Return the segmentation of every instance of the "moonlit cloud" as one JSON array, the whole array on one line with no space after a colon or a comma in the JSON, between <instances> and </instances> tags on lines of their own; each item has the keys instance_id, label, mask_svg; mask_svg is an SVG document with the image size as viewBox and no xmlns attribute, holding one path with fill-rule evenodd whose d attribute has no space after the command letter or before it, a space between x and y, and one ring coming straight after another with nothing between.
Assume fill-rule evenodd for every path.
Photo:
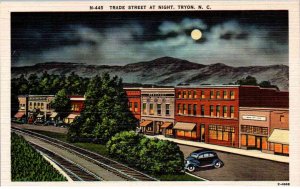
<instances>
[{"instance_id":1,"label":"moonlit cloud","mask_svg":"<svg viewBox=\"0 0 300 189\"><path fill-rule=\"evenodd\" d=\"M137 21L125 21L120 24L102 27L101 25L94 27L83 24L75 24L65 25L58 33L52 34L46 34L39 30L35 30L30 33L31 38L35 40L34 43L46 45L36 50L24 49L23 51L17 50L13 57L13 65L17 66L26 65L31 65L42 62L77 62L100 65L123 65L142 61L146 61L165 56L170 56L203 64L210 64L219 62L234 66L283 64L288 65L288 43L277 40L272 34L269 28L255 24L248 23L244 25L235 19L227 20L221 22L210 24L199 18L191 18L185 17L180 20L168 20L167 18L162 21L157 23L156 28L150 28ZM195 28L202 30L203 37L198 41L194 41L190 36L189 31ZM151 40L147 38L151 35Z\"/></svg>"}]
</instances>

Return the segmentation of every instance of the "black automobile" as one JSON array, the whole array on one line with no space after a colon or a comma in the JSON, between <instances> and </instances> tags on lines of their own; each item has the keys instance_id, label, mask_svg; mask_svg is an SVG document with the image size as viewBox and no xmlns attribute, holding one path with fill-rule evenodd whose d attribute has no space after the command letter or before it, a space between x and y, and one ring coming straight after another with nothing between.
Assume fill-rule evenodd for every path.
<instances>
[{"instance_id":1,"label":"black automobile","mask_svg":"<svg viewBox=\"0 0 300 189\"><path fill-rule=\"evenodd\" d=\"M221 168L224 164L219 158L216 152L204 149L202 150L198 150L191 153L189 157L186 158L185 163L185 169L191 172L195 171L197 169L201 168L210 167Z\"/></svg>"}]
</instances>

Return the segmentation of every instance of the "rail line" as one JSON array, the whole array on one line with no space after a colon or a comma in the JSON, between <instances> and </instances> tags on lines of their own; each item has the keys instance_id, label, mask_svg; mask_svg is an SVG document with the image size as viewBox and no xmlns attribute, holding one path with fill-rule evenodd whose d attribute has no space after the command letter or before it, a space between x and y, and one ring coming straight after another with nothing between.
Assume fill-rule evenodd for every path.
<instances>
[{"instance_id":1,"label":"rail line","mask_svg":"<svg viewBox=\"0 0 300 189\"><path fill-rule=\"evenodd\" d=\"M78 155L99 166L111 172L120 177L124 178L125 180L132 181L158 181L157 179L139 171L129 167L125 165L110 159L106 157L96 153L90 151L73 145L53 138L34 132L31 131L18 128L12 127L12 131L22 133L39 139L51 144L67 150Z\"/></svg>"}]
</instances>

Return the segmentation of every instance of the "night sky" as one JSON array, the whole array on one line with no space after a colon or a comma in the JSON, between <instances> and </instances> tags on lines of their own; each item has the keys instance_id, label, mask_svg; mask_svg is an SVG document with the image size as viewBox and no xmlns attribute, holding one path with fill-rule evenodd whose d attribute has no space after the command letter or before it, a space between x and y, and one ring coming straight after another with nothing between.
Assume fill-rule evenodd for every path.
<instances>
[{"instance_id":1,"label":"night sky","mask_svg":"<svg viewBox=\"0 0 300 189\"><path fill-rule=\"evenodd\" d=\"M92 64L121 65L143 61L147 61L166 56L183 59L202 64L223 63L232 66L268 65L279 64L288 65L288 11L183 11L177 12L103 12L51 13L11 13L12 66L32 65L38 63L55 61L60 62L71 62ZM193 29L198 29L202 31L202 38L197 41L193 40L190 35Z\"/></svg>"}]
</instances>

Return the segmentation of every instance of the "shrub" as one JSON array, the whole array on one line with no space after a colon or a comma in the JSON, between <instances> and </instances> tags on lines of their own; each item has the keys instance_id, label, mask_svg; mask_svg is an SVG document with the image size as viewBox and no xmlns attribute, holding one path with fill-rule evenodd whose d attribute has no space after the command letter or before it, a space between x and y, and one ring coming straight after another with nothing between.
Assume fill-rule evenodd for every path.
<instances>
[{"instance_id":1,"label":"shrub","mask_svg":"<svg viewBox=\"0 0 300 189\"><path fill-rule=\"evenodd\" d=\"M24 140L24 138L12 132L11 141L11 169L12 181L66 181L66 178L63 176L48 162L32 147Z\"/></svg>"},{"instance_id":2,"label":"shrub","mask_svg":"<svg viewBox=\"0 0 300 189\"><path fill-rule=\"evenodd\" d=\"M180 172L183 168L184 162L183 164L184 157L178 146L173 142L168 141L164 140L146 138L146 137L136 133L132 132L124 132L116 134L107 144L107 148L109 153L112 157L137 168L145 171L152 174L172 174Z\"/></svg>"}]
</instances>

